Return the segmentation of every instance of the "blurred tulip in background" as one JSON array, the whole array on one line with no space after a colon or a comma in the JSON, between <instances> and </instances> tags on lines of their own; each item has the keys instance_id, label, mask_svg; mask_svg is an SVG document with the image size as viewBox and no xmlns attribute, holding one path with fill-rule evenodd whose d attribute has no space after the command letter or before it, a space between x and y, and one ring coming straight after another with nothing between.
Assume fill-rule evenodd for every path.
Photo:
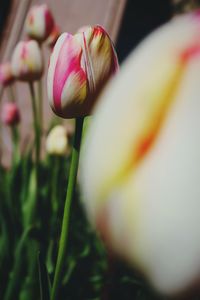
<instances>
[{"instance_id":1,"label":"blurred tulip in background","mask_svg":"<svg viewBox=\"0 0 200 300\"><path fill-rule=\"evenodd\" d=\"M25 29L30 38L37 40L38 42L42 42L46 40L51 33L54 28L54 20L50 10L46 4L41 4L43 5L37 5L32 7L29 12L26 19L25 25Z\"/></svg>"},{"instance_id":2,"label":"blurred tulip in background","mask_svg":"<svg viewBox=\"0 0 200 300\"><path fill-rule=\"evenodd\" d=\"M46 144L46 149L48 154L53 155L60 156L64 156L67 154L69 145L68 144L68 139L66 129L62 125L58 125L54 127L53 127L47 137Z\"/></svg>"},{"instance_id":3,"label":"blurred tulip in background","mask_svg":"<svg viewBox=\"0 0 200 300\"><path fill-rule=\"evenodd\" d=\"M1 118L3 123L10 126L17 125L19 123L20 119L20 115L19 110L16 104L17 103L8 102L6 104L5 102L2 108Z\"/></svg>"},{"instance_id":4,"label":"blurred tulip in background","mask_svg":"<svg viewBox=\"0 0 200 300\"><path fill-rule=\"evenodd\" d=\"M20 80L25 81L32 81L40 79L42 75L43 71L43 61L41 53L41 51L37 42L33 40L29 40L31 41L22 41L17 44L15 48L13 53L11 62L12 66L12 71L15 77Z\"/></svg>"}]
</instances>

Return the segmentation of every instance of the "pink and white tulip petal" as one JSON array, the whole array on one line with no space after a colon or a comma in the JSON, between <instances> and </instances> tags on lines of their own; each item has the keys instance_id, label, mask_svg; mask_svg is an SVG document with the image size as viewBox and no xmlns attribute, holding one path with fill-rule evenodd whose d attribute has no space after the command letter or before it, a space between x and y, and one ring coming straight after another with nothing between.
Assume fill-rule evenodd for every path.
<instances>
[{"instance_id":1,"label":"pink and white tulip petal","mask_svg":"<svg viewBox=\"0 0 200 300\"><path fill-rule=\"evenodd\" d=\"M61 116L69 116L73 115L74 107L78 110L79 104L85 99L87 92L87 82L86 75L81 65L81 58L82 50L79 44L72 35L67 33L63 33L58 40L54 48L51 58L48 73L47 83L48 91L48 95L52 109L57 114Z\"/></svg>"},{"instance_id":2,"label":"pink and white tulip petal","mask_svg":"<svg viewBox=\"0 0 200 300\"><path fill-rule=\"evenodd\" d=\"M111 41L107 34L99 25L95 27L85 27L85 31L80 31L73 35L66 33L62 34L58 40L53 50L50 62L47 81L49 101L54 112L60 116L66 118L71 118L88 115L91 111L94 105L96 96L108 79L118 68L117 58Z\"/></svg>"}]
</instances>

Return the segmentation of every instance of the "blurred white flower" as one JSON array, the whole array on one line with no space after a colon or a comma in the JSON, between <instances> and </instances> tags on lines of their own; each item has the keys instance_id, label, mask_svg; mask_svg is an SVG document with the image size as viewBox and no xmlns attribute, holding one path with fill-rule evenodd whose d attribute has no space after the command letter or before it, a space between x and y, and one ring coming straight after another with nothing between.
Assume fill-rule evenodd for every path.
<instances>
[{"instance_id":1,"label":"blurred white flower","mask_svg":"<svg viewBox=\"0 0 200 300\"><path fill-rule=\"evenodd\" d=\"M47 137L46 144L46 149L48 154L59 156L64 156L68 153L69 149L68 139L66 130L63 126L59 125L57 125L50 131Z\"/></svg>"},{"instance_id":2,"label":"blurred white flower","mask_svg":"<svg viewBox=\"0 0 200 300\"><path fill-rule=\"evenodd\" d=\"M187 288L199 278L200 268L200 164L200 86L199 82L200 74L200 15L198 11L197 13L175 18L145 39L130 56L122 68L120 73L111 83L99 100L97 108L83 149L80 172L80 181L82 188L84 203L90 221L95 226L111 249L124 258L146 276L156 289L164 294L176 293Z\"/></svg>"}]
</instances>

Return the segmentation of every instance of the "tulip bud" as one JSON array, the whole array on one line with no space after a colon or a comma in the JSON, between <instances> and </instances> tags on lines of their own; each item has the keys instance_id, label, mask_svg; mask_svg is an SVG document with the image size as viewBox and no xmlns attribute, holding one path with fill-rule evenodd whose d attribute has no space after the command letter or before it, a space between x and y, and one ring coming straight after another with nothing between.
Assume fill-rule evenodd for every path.
<instances>
[{"instance_id":1,"label":"tulip bud","mask_svg":"<svg viewBox=\"0 0 200 300\"><path fill-rule=\"evenodd\" d=\"M14 50L12 57L11 63L12 67L12 71L15 77L20 80L25 81L31 81L38 80L42 76L43 70L43 61L41 53L41 51L37 42L33 40L29 40L31 41L23 41L19 42Z\"/></svg>"},{"instance_id":2,"label":"tulip bud","mask_svg":"<svg viewBox=\"0 0 200 300\"><path fill-rule=\"evenodd\" d=\"M65 118L71 118L88 115L90 113L95 101L95 97L111 75L118 69L117 57L111 41L108 35L103 28L99 26L93 27L86 27L84 31L76 33L74 36L64 32L59 38L54 48L50 61L47 83L48 89L48 93L50 104L54 112L58 115Z\"/></svg>"},{"instance_id":3,"label":"tulip bud","mask_svg":"<svg viewBox=\"0 0 200 300\"><path fill-rule=\"evenodd\" d=\"M50 34L47 39L46 42L49 47L52 48L54 47L60 35L60 29L56 26L55 26Z\"/></svg>"},{"instance_id":4,"label":"tulip bud","mask_svg":"<svg viewBox=\"0 0 200 300\"><path fill-rule=\"evenodd\" d=\"M2 122L6 125L13 126L18 124L20 120L20 115L19 110L16 104L9 102L11 103L6 103L3 105L2 112Z\"/></svg>"},{"instance_id":5,"label":"tulip bud","mask_svg":"<svg viewBox=\"0 0 200 300\"><path fill-rule=\"evenodd\" d=\"M8 85L13 82L14 78L12 73L11 64L8 62L1 64L0 67L0 83L4 86Z\"/></svg>"},{"instance_id":6,"label":"tulip bud","mask_svg":"<svg viewBox=\"0 0 200 300\"><path fill-rule=\"evenodd\" d=\"M54 20L52 15L51 12L46 4L41 4L43 5L37 5L32 7L29 12L26 19L25 25L25 29L30 38L37 40L38 42L42 42L48 38L54 27Z\"/></svg>"},{"instance_id":7,"label":"tulip bud","mask_svg":"<svg viewBox=\"0 0 200 300\"><path fill-rule=\"evenodd\" d=\"M199 116L200 108L200 20L199 13L175 18L146 38L142 44L138 46L122 67L121 72L111 83L102 95L82 151L82 156L80 170L80 181L82 189L83 201L90 221L100 233L105 241L114 252L123 257L132 265L145 275L157 290L163 293L170 294L177 293L189 287L199 278L200 268L200 236L199 232L200 224L200 190L199 186L200 170L200 120Z\"/></svg>"},{"instance_id":8,"label":"tulip bud","mask_svg":"<svg viewBox=\"0 0 200 300\"><path fill-rule=\"evenodd\" d=\"M47 153L51 155L62 156L66 155L68 152L68 139L67 135L66 130L63 126L59 125L57 125L52 129L48 135L46 142L46 147Z\"/></svg>"}]
</instances>

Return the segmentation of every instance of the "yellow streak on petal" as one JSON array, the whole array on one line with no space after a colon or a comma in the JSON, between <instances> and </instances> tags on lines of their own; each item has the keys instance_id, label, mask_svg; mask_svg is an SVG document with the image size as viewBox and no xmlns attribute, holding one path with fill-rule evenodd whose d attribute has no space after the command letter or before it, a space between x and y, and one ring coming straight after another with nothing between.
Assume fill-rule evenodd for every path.
<instances>
[{"instance_id":1,"label":"yellow streak on petal","mask_svg":"<svg viewBox=\"0 0 200 300\"><path fill-rule=\"evenodd\" d=\"M97 220L96 226L103 236L108 247L115 250L119 256L120 254L129 261L130 256L132 259L132 264L141 268L143 264L141 256L137 251L132 252L134 239L130 239L130 231L133 236L137 236L139 220L138 222L139 215L138 212L140 208L140 201L137 189L133 189L132 179L141 161L151 150L168 113L178 90L179 84L184 74L185 66L181 61L168 75L170 80L167 81L165 76L166 83L161 77L157 84L156 89L153 89L147 101L146 112L138 125L138 131L134 141L133 142L132 155L127 161L125 165L109 181L104 182L104 185L99 196ZM105 216L106 222L103 218L103 226L102 228L98 222L101 216ZM107 206L101 204L105 201ZM109 237L112 232L112 238ZM137 198L137 202L133 200Z\"/></svg>"},{"instance_id":2,"label":"yellow streak on petal","mask_svg":"<svg viewBox=\"0 0 200 300\"><path fill-rule=\"evenodd\" d=\"M131 151L132 156L128 158L126 162L114 175L114 176L105 182L100 194L99 199L107 201L107 197L114 186L121 186L126 180L130 173L133 173L134 169L136 169L141 160L146 156L151 149L166 117L171 105L172 104L179 86L181 79L184 74L184 70L185 64L181 63L176 64L178 65L168 74L168 81L165 76L163 83L163 77L157 78L157 82L154 89L151 90L151 94L149 94L145 109L144 110L144 106L141 106L144 111L144 114L139 114L141 118L137 124L137 133L134 138L132 152Z\"/></svg>"},{"instance_id":3,"label":"yellow streak on petal","mask_svg":"<svg viewBox=\"0 0 200 300\"><path fill-rule=\"evenodd\" d=\"M81 82L81 75L77 72L71 72L71 74L69 76L63 89L62 96L62 106L63 110L68 104L75 102L76 103L83 103L86 97L86 81ZM64 99L67 99L68 103L64 102L67 101Z\"/></svg>"}]
</instances>

